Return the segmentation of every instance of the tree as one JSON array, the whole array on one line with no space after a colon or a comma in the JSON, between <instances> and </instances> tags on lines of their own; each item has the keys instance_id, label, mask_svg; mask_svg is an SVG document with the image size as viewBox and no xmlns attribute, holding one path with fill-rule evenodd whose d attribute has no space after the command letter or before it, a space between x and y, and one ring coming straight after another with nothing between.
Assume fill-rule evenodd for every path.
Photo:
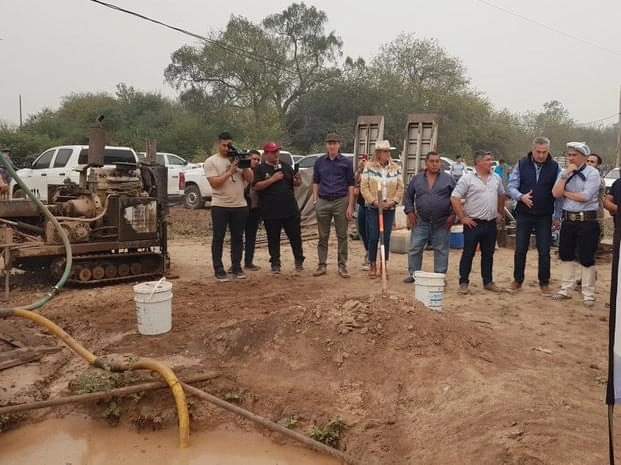
<instances>
[{"instance_id":1,"label":"tree","mask_svg":"<svg viewBox=\"0 0 621 465\"><path fill-rule=\"evenodd\" d=\"M205 116L212 122L223 112L227 113L229 124L251 128L253 133L249 137L245 130L242 138L257 144L268 135L282 136L288 112L293 104L338 73L336 62L341 52L342 41L332 32L325 33L327 18L324 12L302 4L294 3L280 13L266 17L260 26L240 16L233 16L223 31L213 34L210 41L199 47L184 46L173 53L172 62L165 70L166 80L180 90L182 101L196 109L197 105L209 104L213 110Z\"/></svg>"}]
</instances>

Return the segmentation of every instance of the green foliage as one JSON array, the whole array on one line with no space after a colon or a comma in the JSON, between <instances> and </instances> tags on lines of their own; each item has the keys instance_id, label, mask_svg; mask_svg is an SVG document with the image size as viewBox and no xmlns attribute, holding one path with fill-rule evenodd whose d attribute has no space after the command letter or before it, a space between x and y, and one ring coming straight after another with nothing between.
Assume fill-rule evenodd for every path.
<instances>
[{"instance_id":1,"label":"green foliage","mask_svg":"<svg viewBox=\"0 0 621 465\"><path fill-rule=\"evenodd\" d=\"M158 151L177 153L189 160L202 161L213 151L215 138L223 129L232 132L237 145L243 148L260 147L266 140L277 140L293 153L311 153L323 150L323 138L327 132L338 131L345 139L343 151L353 151L354 126L358 115L385 115L385 136L400 150L403 142L406 118L409 113L432 112L440 115L439 149L448 156L462 155L469 159L475 150L484 148L509 161L515 161L529 150L532 139L540 134L550 137L554 154L563 152L565 142L572 140L585 141L610 164L614 160L616 148L616 127L595 128L578 126L561 102L554 100L544 103L542 109L521 115L494 108L491 102L471 86L464 67L459 58L452 56L435 40L404 33L381 47L377 55L368 61L347 58L341 62L343 44L336 32L327 30L328 18L325 12L303 3L293 3L285 9L255 22L241 16L232 16L224 28L211 34L213 41L197 46L186 45L173 52L171 61L164 73L165 79L179 91L179 99L172 100L155 93L139 91L123 83L119 84L114 95L103 93L72 94L63 98L57 110L46 109L28 118L22 130L0 124L0 146L11 149L17 166L24 166L45 149L59 144L87 144L89 128L99 114L104 114L109 144L130 146L143 152L146 138L158 140Z\"/></svg>"},{"instance_id":2,"label":"green foliage","mask_svg":"<svg viewBox=\"0 0 621 465\"><path fill-rule=\"evenodd\" d=\"M337 418L322 426L314 426L310 434L311 438L334 448L338 448L343 433L346 428L346 424L341 419Z\"/></svg>"}]
</instances>

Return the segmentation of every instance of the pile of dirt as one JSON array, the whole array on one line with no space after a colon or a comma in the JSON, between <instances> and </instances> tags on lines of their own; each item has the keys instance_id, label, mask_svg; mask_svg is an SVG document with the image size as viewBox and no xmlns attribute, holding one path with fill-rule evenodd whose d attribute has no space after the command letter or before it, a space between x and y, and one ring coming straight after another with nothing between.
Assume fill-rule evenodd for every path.
<instances>
[{"instance_id":1,"label":"pile of dirt","mask_svg":"<svg viewBox=\"0 0 621 465\"><path fill-rule=\"evenodd\" d=\"M188 209L178 206L169 209L169 226L168 231L170 239L189 237L202 238L211 235L211 211L207 209L198 209L196 210Z\"/></svg>"}]
</instances>

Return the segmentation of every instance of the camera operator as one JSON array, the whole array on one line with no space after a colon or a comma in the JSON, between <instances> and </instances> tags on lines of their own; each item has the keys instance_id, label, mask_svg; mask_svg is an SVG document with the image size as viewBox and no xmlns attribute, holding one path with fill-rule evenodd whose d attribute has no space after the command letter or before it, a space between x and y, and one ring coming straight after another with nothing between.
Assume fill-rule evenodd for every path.
<instances>
[{"instance_id":1,"label":"camera operator","mask_svg":"<svg viewBox=\"0 0 621 465\"><path fill-rule=\"evenodd\" d=\"M245 279L246 276L242 270L241 265L243 246L243 234L248 214L248 206L244 194L245 188L253 179L253 173L251 169L238 169L239 160L230 157L232 138L228 132L223 132L218 137L218 153L208 157L204 164L204 170L208 181L212 188L212 225L213 229L212 244L212 259L216 279L221 282L228 281L228 276L225 270L222 260L224 238L228 227L230 231L231 241L231 270L234 277L238 279Z\"/></svg>"},{"instance_id":2,"label":"camera operator","mask_svg":"<svg viewBox=\"0 0 621 465\"><path fill-rule=\"evenodd\" d=\"M277 274L281 272L280 249L280 239L281 231L284 227L294 255L296 272L303 271L303 265L304 259L301 235L300 214L294 194L294 186L300 185L300 178L290 165L279 160L280 148L278 144L271 142L264 145L264 160L257 168L255 174L254 189L259 194L261 213L267 233L271 267L271 272Z\"/></svg>"}]
</instances>

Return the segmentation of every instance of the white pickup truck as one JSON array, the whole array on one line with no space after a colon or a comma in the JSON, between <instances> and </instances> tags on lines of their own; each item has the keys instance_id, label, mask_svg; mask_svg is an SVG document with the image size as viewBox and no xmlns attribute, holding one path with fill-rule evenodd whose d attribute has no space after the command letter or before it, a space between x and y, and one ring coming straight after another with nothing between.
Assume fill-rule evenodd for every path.
<instances>
[{"instance_id":1,"label":"white pickup truck","mask_svg":"<svg viewBox=\"0 0 621 465\"><path fill-rule=\"evenodd\" d=\"M48 202L48 190L50 186L62 185L67 178L74 182L79 184L79 170L87 164L88 146L84 145L73 145L56 147L47 150L35 159L31 167L18 170L17 173L31 191L44 202ZM134 150L127 147L118 147L106 146L104 154L104 166L112 167L117 163L127 163L138 164L138 157ZM14 180L11 180L10 193L13 198L23 198L24 194Z\"/></svg>"},{"instance_id":2,"label":"white pickup truck","mask_svg":"<svg viewBox=\"0 0 621 465\"><path fill-rule=\"evenodd\" d=\"M178 155L170 153L160 152L156 152L156 163L168 167L168 196L169 202L174 203L181 202L184 198L185 182L185 172L198 166L198 164L190 163ZM139 152L138 157L142 162L146 156L144 152Z\"/></svg>"}]
</instances>

